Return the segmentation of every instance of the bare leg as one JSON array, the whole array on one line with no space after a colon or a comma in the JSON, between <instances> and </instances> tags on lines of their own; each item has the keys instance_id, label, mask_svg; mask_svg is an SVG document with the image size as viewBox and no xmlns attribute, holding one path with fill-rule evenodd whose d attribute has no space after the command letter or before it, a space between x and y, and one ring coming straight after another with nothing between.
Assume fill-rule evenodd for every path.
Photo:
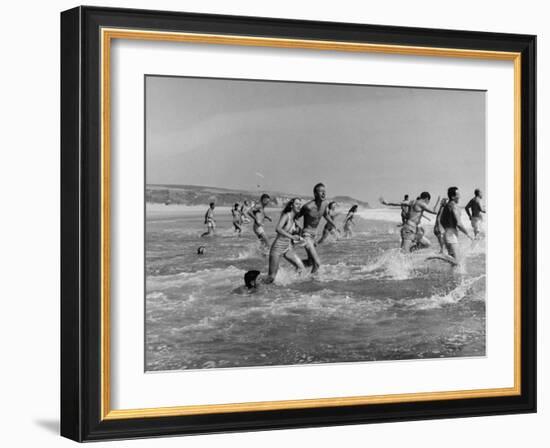
<instances>
[{"instance_id":1,"label":"bare leg","mask_svg":"<svg viewBox=\"0 0 550 448\"><path fill-rule=\"evenodd\" d=\"M328 236L330 232L326 229L324 229L323 232L321 239L319 240L317 244L319 244L323 243Z\"/></svg>"},{"instance_id":2,"label":"bare leg","mask_svg":"<svg viewBox=\"0 0 550 448\"><path fill-rule=\"evenodd\" d=\"M296 253L292 250L288 250L284 255L284 258L292 264L296 269L299 272L304 271L305 267L301 260Z\"/></svg>"},{"instance_id":3,"label":"bare leg","mask_svg":"<svg viewBox=\"0 0 550 448\"><path fill-rule=\"evenodd\" d=\"M271 251L269 255L269 261L268 278L270 283L274 281L278 271L279 267L280 259L280 255L275 252L276 251Z\"/></svg>"},{"instance_id":4,"label":"bare leg","mask_svg":"<svg viewBox=\"0 0 550 448\"><path fill-rule=\"evenodd\" d=\"M321 264L320 260L315 248L314 241L311 239L307 239L304 247L308 255L308 258L312 265L312 269L311 272L312 274L316 272L319 268Z\"/></svg>"}]
</instances>

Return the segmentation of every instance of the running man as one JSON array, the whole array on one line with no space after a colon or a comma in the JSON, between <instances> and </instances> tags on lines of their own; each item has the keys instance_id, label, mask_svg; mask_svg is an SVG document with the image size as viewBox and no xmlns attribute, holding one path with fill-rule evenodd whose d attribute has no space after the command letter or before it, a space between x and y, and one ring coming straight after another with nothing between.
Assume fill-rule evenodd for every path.
<instances>
[{"instance_id":1,"label":"running man","mask_svg":"<svg viewBox=\"0 0 550 448\"><path fill-rule=\"evenodd\" d=\"M321 244L331 235L337 240L339 231L337 228L327 221L323 230L323 233L317 244ZM337 208L337 204L335 201L331 201L328 205L327 209L329 214L333 221L334 221L337 214L336 210Z\"/></svg>"},{"instance_id":2,"label":"running man","mask_svg":"<svg viewBox=\"0 0 550 448\"><path fill-rule=\"evenodd\" d=\"M355 224L353 220L358 208L358 205L353 205L348 212L348 213L344 221L343 230L345 239L346 238L351 238L353 235L353 227Z\"/></svg>"},{"instance_id":3,"label":"running man","mask_svg":"<svg viewBox=\"0 0 550 448\"><path fill-rule=\"evenodd\" d=\"M424 212L436 215L436 212L430 209L428 205L431 199L431 195L426 191L421 193L419 197L415 200L410 202L407 217L407 219L401 228L401 250L406 253L410 252L413 245L418 249L429 247L430 243L428 239L424 235L423 229L420 224ZM385 201L382 202L384 205ZM390 205L386 203L385 205Z\"/></svg>"},{"instance_id":4,"label":"running man","mask_svg":"<svg viewBox=\"0 0 550 448\"><path fill-rule=\"evenodd\" d=\"M296 219L303 217L303 226L302 235L305 241L304 247L309 257L304 264L312 267L311 273L315 273L319 268L321 263L315 247L315 241L317 228L320 222L321 218L325 218L326 221L335 227L335 223L328 212L328 208L326 200L326 188L323 183L318 183L313 187L314 199L303 205Z\"/></svg>"},{"instance_id":5,"label":"running man","mask_svg":"<svg viewBox=\"0 0 550 448\"><path fill-rule=\"evenodd\" d=\"M243 204L242 204L240 209L241 215L241 224L248 224L250 221L247 215L249 210L250 210L251 206L248 200L244 200Z\"/></svg>"},{"instance_id":6,"label":"running man","mask_svg":"<svg viewBox=\"0 0 550 448\"><path fill-rule=\"evenodd\" d=\"M294 251L292 247L292 243L299 243L304 240L298 234L299 229L294 221L302 206L302 202L300 198L292 198L285 206L282 211L276 230L277 235L271 246L269 257L268 283L270 283L274 281L278 271L281 255L295 267L298 272L302 272L304 268L302 261Z\"/></svg>"},{"instance_id":7,"label":"running man","mask_svg":"<svg viewBox=\"0 0 550 448\"><path fill-rule=\"evenodd\" d=\"M234 232L238 232L238 236L240 236L242 231L241 223L242 221L241 212L239 209L239 204L235 202L234 207L231 211L232 215L232 221L234 228Z\"/></svg>"},{"instance_id":8,"label":"running man","mask_svg":"<svg viewBox=\"0 0 550 448\"><path fill-rule=\"evenodd\" d=\"M478 239L478 235L479 235L481 231L480 227L481 227L482 216L481 213L486 213L482 206L481 199L482 201L482 193L480 189L475 189L474 193L474 197L468 203L465 208L465 210L470 220L474 234L474 239Z\"/></svg>"},{"instance_id":9,"label":"running man","mask_svg":"<svg viewBox=\"0 0 550 448\"><path fill-rule=\"evenodd\" d=\"M216 228L214 216L215 203L211 202L207 211L204 218L204 223L207 227L207 231L202 234L201 237L209 236L213 236L215 233L215 228Z\"/></svg>"},{"instance_id":10,"label":"running man","mask_svg":"<svg viewBox=\"0 0 550 448\"><path fill-rule=\"evenodd\" d=\"M438 240L440 247L440 254L444 254L445 250L444 233L443 235L444 230L441 224L441 217L443 210L447 203L447 199L443 198L440 203L435 222L433 231L435 236Z\"/></svg>"},{"instance_id":11,"label":"running man","mask_svg":"<svg viewBox=\"0 0 550 448\"><path fill-rule=\"evenodd\" d=\"M265 234L264 225L264 220L272 221L270 217L265 214L265 207L269 204L270 200L270 196L266 193L261 195L259 203L257 204L248 211L248 215L254 222L253 226L253 230L262 244L267 249L270 247L268 238Z\"/></svg>"},{"instance_id":12,"label":"running man","mask_svg":"<svg viewBox=\"0 0 550 448\"><path fill-rule=\"evenodd\" d=\"M448 190L448 200L443 208L440 219L440 223L444 231L444 241L449 257L453 260L449 260L452 264L456 265L460 262L458 247L458 230L464 233L470 240L474 239L469 235L467 230L461 222L460 211L458 207L458 203L460 198L460 194L457 187L450 187Z\"/></svg>"},{"instance_id":13,"label":"running man","mask_svg":"<svg viewBox=\"0 0 550 448\"><path fill-rule=\"evenodd\" d=\"M382 198L380 198L380 202L384 205L389 206L393 206L400 207L401 209L401 215L402 223L398 226L401 226L405 224L408 218L409 209L411 204L409 200L409 195L405 193L403 201L397 203L393 203L387 202Z\"/></svg>"}]
</instances>

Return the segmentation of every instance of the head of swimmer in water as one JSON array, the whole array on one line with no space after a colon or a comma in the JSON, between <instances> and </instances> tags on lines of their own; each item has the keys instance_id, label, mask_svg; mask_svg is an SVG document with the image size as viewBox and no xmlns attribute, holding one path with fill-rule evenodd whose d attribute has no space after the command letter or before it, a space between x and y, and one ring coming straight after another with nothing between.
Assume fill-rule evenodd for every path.
<instances>
[{"instance_id":1,"label":"head of swimmer in water","mask_svg":"<svg viewBox=\"0 0 550 448\"><path fill-rule=\"evenodd\" d=\"M265 207L266 206L269 204L271 198L270 197L267 193L263 193L260 199L261 204Z\"/></svg>"},{"instance_id":2,"label":"head of swimmer in water","mask_svg":"<svg viewBox=\"0 0 550 448\"><path fill-rule=\"evenodd\" d=\"M245 273L244 278L245 286L249 289L253 289L257 287L257 285L256 280L260 273L261 272L256 270L252 270Z\"/></svg>"},{"instance_id":3,"label":"head of swimmer in water","mask_svg":"<svg viewBox=\"0 0 550 448\"><path fill-rule=\"evenodd\" d=\"M425 191L421 193L418 199L423 201L427 204L430 202L431 198L431 196L429 192Z\"/></svg>"},{"instance_id":4,"label":"head of swimmer in water","mask_svg":"<svg viewBox=\"0 0 550 448\"><path fill-rule=\"evenodd\" d=\"M322 201L326 199L326 188L324 184L323 183L319 183L315 185L313 189L314 197L316 201Z\"/></svg>"},{"instance_id":5,"label":"head of swimmer in water","mask_svg":"<svg viewBox=\"0 0 550 448\"><path fill-rule=\"evenodd\" d=\"M458 203L460 198L460 192L458 191L458 187L449 187L447 193L447 194L449 201L454 201L452 202Z\"/></svg>"},{"instance_id":6,"label":"head of swimmer in water","mask_svg":"<svg viewBox=\"0 0 550 448\"><path fill-rule=\"evenodd\" d=\"M284 213L294 212L294 214L297 214L300 210L302 206L302 202L301 198L293 198L286 203L281 213L281 215L286 214Z\"/></svg>"},{"instance_id":7,"label":"head of swimmer in water","mask_svg":"<svg viewBox=\"0 0 550 448\"><path fill-rule=\"evenodd\" d=\"M475 189L474 193L476 197L479 197L477 198L481 199L483 198L482 191L480 189Z\"/></svg>"}]
</instances>

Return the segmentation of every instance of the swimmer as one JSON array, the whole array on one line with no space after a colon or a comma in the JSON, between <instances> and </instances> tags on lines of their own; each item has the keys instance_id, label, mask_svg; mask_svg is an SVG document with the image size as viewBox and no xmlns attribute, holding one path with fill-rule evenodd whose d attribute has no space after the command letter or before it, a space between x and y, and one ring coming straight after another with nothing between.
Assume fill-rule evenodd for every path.
<instances>
[{"instance_id":1,"label":"swimmer","mask_svg":"<svg viewBox=\"0 0 550 448\"><path fill-rule=\"evenodd\" d=\"M458 203L460 198L460 194L457 187L450 187L447 193L448 199L441 213L440 221L444 234L444 243L447 250L448 256L440 258L454 265L458 265L460 262L460 254L458 248L458 232L459 230L466 235L469 239L473 240L464 226L461 221L460 214L458 207Z\"/></svg>"},{"instance_id":2,"label":"swimmer","mask_svg":"<svg viewBox=\"0 0 550 448\"><path fill-rule=\"evenodd\" d=\"M239 204L235 202L234 207L231 211L232 215L232 221L234 228L234 232L238 232L239 237L240 236L242 231L241 222L241 212L239 209Z\"/></svg>"},{"instance_id":3,"label":"swimmer","mask_svg":"<svg viewBox=\"0 0 550 448\"><path fill-rule=\"evenodd\" d=\"M303 224L302 236L304 240L304 247L308 256L304 264L312 267L311 273L315 273L319 268L321 264L320 259L315 248L316 244L316 236L317 228L322 217L335 228L335 224L328 211L328 205L326 201L326 188L323 183L318 183L313 187L314 199L303 205L296 218L303 217Z\"/></svg>"},{"instance_id":4,"label":"swimmer","mask_svg":"<svg viewBox=\"0 0 550 448\"><path fill-rule=\"evenodd\" d=\"M215 233L215 228L216 228L214 216L215 203L211 202L207 211L204 218L204 223L207 227L207 231L202 234L201 237L209 236L213 236Z\"/></svg>"},{"instance_id":5,"label":"swimmer","mask_svg":"<svg viewBox=\"0 0 550 448\"><path fill-rule=\"evenodd\" d=\"M323 230L323 233L317 244L321 244L331 235L336 239L338 238L339 230L333 225L327 221ZM337 207L337 203L335 201L331 201L328 205L328 213L334 222L337 213L336 212Z\"/></svg>"},{"instance_id":6,"label":"swimmer","mask_svg":"<svg viewBox=\"0 0 550 448\"><path fill-rule=\"evenodd\" d=\"M481 199L482 201L482 193L480 189L475 189L474 193L474 197L468 203L465 208L465 210L470 220L472 227L474 235L474 239L478 239L478 237L481 231L482 213L486 213L482 206Z\"/></svg>"},{"instance_id":7,"label":"swimmer","mask_svg":"<svg viewBox=\"0 0 550 448\"><path fill-rule=\"evenodd\" d=\"M430 246L429 240L424 236L423 229L420 230L421 235L419 239L419 229L418 228L424 212L436 215L435 211L431 210L428 206L431 196L427 191L421 193L419 197L415 200L410 202L409 210L406 221L401 228L401 248L402 252L408 253L411 251L411 247L414 245L416 249L421 248L426 248ZM421 247L417 247L420 240Z\"/></svg>"},{"instance_id":8,"label":"swimmer","mask_svg":"<svg viewBox=\"0 0 550 448\"><path fill-rule=\"evenodd\" d=\"M277 235L271 246L269 257L268 282L274 281L278 271L281 255L295 267L298 272L304 271L304 266L301 260L293 249L293 243L299 243L305 240L298 235L298 227L294 221L302 206L302 202L300 198L293 198L286 204L281 213L281 216L276 228Z\"/></svg>"},{"instance_id":9,"label":"swimmer","mask_svg":"<svg viewBox=\"0 0 550 448\"><path fill-rule=\"evenodd\" d=\"M266 193L261 195L260 202L253 207L248 211L248 215L254 222L253 226L253 230L256 235L262 244L265 248L269 248L269 241L265 233L264 226L264 220L272 221L270 217L266 215L265 211L265 207L269 204L270 200L270 196Z\"/></svg>"},{"instance_id":10,"label":"swimmer","mask_svg":"<svg viewBox=\"0 0 550 448\"><path fill-rule=\"evenodd\" d=\"M349 238L353 236L353 227L355 224L353 220L358 208L358 205L353 205L348 212L348 213L344 221L343 229L344 235L345 238Z\"/></svg>"}]
</instances>

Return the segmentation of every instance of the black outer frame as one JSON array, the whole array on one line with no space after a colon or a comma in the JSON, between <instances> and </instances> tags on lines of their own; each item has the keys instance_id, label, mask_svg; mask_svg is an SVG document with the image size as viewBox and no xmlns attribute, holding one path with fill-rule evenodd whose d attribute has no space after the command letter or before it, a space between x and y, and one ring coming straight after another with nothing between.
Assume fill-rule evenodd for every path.
<instances>
[{"instance_id":1,"label":"black outer frame","mask_svg":"<svg viewBox=\"0 0 550 448\"><path fill-rule=\"evenodd\" d=\"M81 441L305 427L536 412L536 85L536 36L524 35L324 22L91 7L78 7L61 13L61 435L76 441ZM302 409L100 421L100 324L101 295L100 274L101 255L100 250L100 99L100 27L243 35L265 37L307 39L501 51L521 52L521 198L522 206L521 227L521 395L517 396Z\"/></svg>"}]
</instances>

